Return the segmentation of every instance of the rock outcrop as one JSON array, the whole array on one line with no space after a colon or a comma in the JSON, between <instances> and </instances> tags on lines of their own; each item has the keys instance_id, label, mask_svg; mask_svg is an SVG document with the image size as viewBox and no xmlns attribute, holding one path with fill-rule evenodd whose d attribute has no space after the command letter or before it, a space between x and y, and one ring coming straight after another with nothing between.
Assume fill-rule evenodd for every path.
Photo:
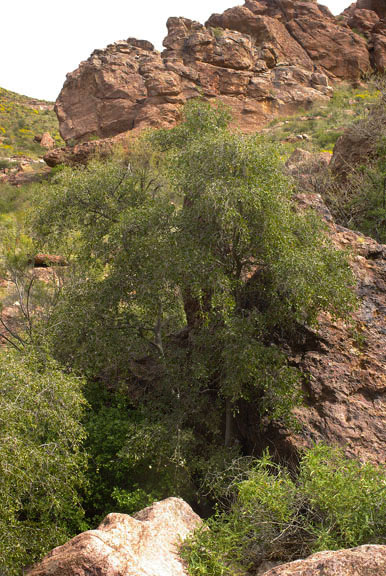
<instances>
[{"instance_id":1,"label":"rock outcrop","mask_svg":"<svg viewBox=\"0 0 386 576\"><path fill-rule=\"evenodd\" d=\"M332 91L330 83L342 80L355 83L371 71L372 62L383 68L386 52L382 20L382 6L368 0L365 8L353 5L339 21L327 9L313 0L246 0L245 4L211 16L205 25L183 18L168 18L168 34L164 41L165 51L158 53L149 42L132 39L115 43L102 50L97 50L73 72L69 74L56 103L61 134L66 142L73 144L96 138L109 138L127 131L152 127L170 127L180 119L181 106L190 98L201 95L207 99L222 101L231 108L236 126L245 132L257 130L275 115L291 113L295 109L329 97ZM358 33L357 24L360 30L366 30L366 38Z\"/></svg>"},{"instance_id":2,"label":"rock outcrop","mask_svg":"<svg viewBox=\"0 0 386 576\"><path fill-rule=\"evenodd\" d=\"M50 167L54 167L61 164L71 165L86 164L91 157L105 158L112 154L114 149L117 147L126 145L128 140L124 135L117 135L116 137L103 139L94 140L77 144L74 146L65 146L51 150L44 155L44 162Z\"/></svg>"},{"instance_id":3,"label":"rock outcrop","mask_svg":"<svg viewBox=\"0 0 386 576\"><path fill-rule=\"evenodd\" d=\"M316 1L276 0L247 0L244 7L238 7L228 10L222 15L213 15L206 24L228 27L240 26L239 21L240 10L248 14L249 19L254 22L254 29L249 27L248 32L253 35L255 29L259 30L263 22L274 22L284 34L272 34L270 39L277 58L284 59L299 66L300 62L292 47L297 46L303 53L302 62L306 57L313 67L324 72L331 78L349 81L356 81L370 70L369 54L365 40L351 31L348 27L342 25L329 11L325 6L318 5ZM261 32L257 31L256 40L261 41ZM264 40L269 39L264 35Z\"/></svg>"},{"instance_id":4,"label":"rock outcrop","mask_svg":"<svg viewBox=\"0 0 386 576\"><path fill-rule=\"evenodd\" d=\"M381 85L381 102L377 107L373 107L372 111L363 120L348 127L338 139L334 147L333 153L330 166L333 174L338 181L344 181L351 172L360 170L361 166L370 165L380 159L381 150L380 145L382 138L386 137L386 91Z\"/></svg>"},{"instance_id":5,"label":"rock outcrop","mask_svg":"<svg viewBox=\"0 0 386 576\"><path fill-rule=\"evenodd\" d=\"M178 555L178 546L195 527L200 523L200 519L184 501L176 498L170 498L154 504L131 517L124 514L109 514L97 529L82 533L63 545L53 550L38 564L27 572L28 576L183 576L187 575L183 562Z\"/></svg>"},{"instance_id":6,"label":"rock outcrop","mask_svg":"<svg viewBox=\"0 0 386 576\"><path fill-rule=\"evenodd\" d=\"M370 576L380 576L386 574L386 546L376 545L365 545L353 549L333 551L326 551L315 554L303 560L299 560L278 566L265 573L264 576Z\"/></svg>"},{"instance_id":7,"label":"rock outcrop","mask_svg":"<svg viewBox=\"0 0 386 576\"><path fill-rule=\"evenodd\" d=\"M367 42L371 61L374 68L383 73L386 69L386 3L382 0L359 0L346 9L342 14L343 20L355 33L363 36Z\"/></svg>"}]
</instances>

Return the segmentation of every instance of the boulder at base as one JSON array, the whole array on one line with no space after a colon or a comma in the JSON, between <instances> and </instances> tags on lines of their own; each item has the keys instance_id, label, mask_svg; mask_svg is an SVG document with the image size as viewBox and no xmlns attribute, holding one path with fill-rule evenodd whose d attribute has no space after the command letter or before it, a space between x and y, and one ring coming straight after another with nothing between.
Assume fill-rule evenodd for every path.
<instances>
[{"instance_id":1,"label":"boulder at base","mask_svg":"<svg viewBox=\"0 0 386 576\"><path fill-rule=\"evenodd\" d=\"M77 536L62 546L55 548L38 564L27 572L28 576L181 576L187 575L183 562L178 555L178 546L201 521L188 504L177 498L168 498L141 511L132 517L124 514L112 513L105 518L97 530L87 531Z\"/></svg>"},{"instance_id":2,"label":"boulder at base","mask_svg":"<svg viewBox=\"0 0 386 576\"><path fill-rule=\"evenodd\" d=\"M266 576L375 576L386 576L386 546L376 545L364 545L353 549L333 551L325 551L317 553L305 559L281 565L270 570L263 575Z\"/></svg>"}]
</instances>

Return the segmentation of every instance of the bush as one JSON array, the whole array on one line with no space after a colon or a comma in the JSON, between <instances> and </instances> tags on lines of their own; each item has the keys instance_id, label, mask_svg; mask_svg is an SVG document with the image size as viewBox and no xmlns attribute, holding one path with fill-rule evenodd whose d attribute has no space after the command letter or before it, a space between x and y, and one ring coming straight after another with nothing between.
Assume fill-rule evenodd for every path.
<instances>
[{"instance_id":1,"label":"bush","mask_svg":"<svg viewBox=\"0 0 386 576\"><path fill-rule=\"evenodd\" d=\"M22 567L34 561L51 548L62 543L75 532L82 528L82 512L77 491L83 483L85 460L80 446L84 438L84 431L80 423L85 403L81 391L82 381L70 374L64 374L51 359L37 352L23 354L3 349L0 354L0 565L0 572L9 575L20 574Z\"/></svg>"},{"instance_id":2,"label":"bush","mask_svg":"<svg viewBox=\"0 0 386 576\"><path fill-rule=\"evenodd\" d=\"M106 391L100 386L90 386L88 394L92 407L85 420L87 435L85 445L88 455L88 485L83 501L91 525L97 524L111 511L133 514L155 501L177 494L185 498L192 497L188 475L179 462L172 461L175 455L174 436L171 422L163 422L155 410L149 415L134 406L125 395Z\"/></svg>"},{"instance_id":3,"label":"bush","mask_svg":"<svg viewBox=\"0 0 386 576\"><path fill-rule=\"evenodd\" d=\"M233 501L228 512L217 513L184 545L183 556L188 562L190 575L195 576L215 576L236 575L256 568L265 558L286 561L325 549L337 549L371 543L383 543L386 537L386 468L358 462L345 457L342 450L320 445L304 453L300 463L298 475L293 477L284 467L275 464L267 454L262 459L251 464L248 471L244 471L244 478L238 477L228 489L233 493Z\"/></svg>"}]
</instances>

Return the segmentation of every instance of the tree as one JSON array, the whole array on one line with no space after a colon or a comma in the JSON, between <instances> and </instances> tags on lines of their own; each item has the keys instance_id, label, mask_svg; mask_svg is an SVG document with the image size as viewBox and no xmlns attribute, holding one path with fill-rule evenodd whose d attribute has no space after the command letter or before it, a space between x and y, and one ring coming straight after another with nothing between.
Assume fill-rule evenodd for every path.
<instances>
[{"instance_id":1,"label":"tree","mask_svg":"<svg viewBox=\"0 0 386 576\"><path fill-rule=\"evenodd\" d=\"M79 501L78 490L84 481L84 470L85 460L81 447L85 432L80 423L85 405L81 390L83 381L73 375L63 373L56 364L44 354L31 350L27 353L21 353L11 349L3 349L0 354L0 531L0 572L6 575L18 574L25 565L31 563L52 547L62 543L82 526L82 511Z\"/></svg>"},{"instance_id":2,"label":"tree","mask_svg":"<svg viewBox=\"0 0 386 576\"><path fill-rule=\"evenodd\" d=\"M336 316L346 316L355 302L350 288L354 282L345 256L334 249L316 214L298 210L292 199L292 186L282 173L279 152L258 136L244 136L227 130L228 112L194 101L185 109L185 121L176 128L144 136L124 157L92 163L86 168L64 169L40 200L36 226L52 250L60 250L73 265L52 322L51 339L56 357L82 368L91 377L131 390L133 402L151 405L152 418L170 419L170 462L178 451L183 430L195 442L188 448L198 455L208 445L232 444L234 437L232 426L241 399L255 404L262 417L288 420L299 395L299 373L288 364L282 346L306 326L316 326L318 314L325 310Z\"/></svg>"}]
</instances>

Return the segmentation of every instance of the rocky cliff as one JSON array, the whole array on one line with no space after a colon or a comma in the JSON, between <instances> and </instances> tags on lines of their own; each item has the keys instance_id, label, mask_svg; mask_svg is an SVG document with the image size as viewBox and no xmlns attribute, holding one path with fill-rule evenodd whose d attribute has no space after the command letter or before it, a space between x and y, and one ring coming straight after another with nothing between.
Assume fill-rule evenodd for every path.
<instances>
[{"instance_id":1,"label":"rocky cliff","mask_svg":"<svg viewBox=\"0 0 386 576\"><path fill-rule=\"evenodd\" d=\"M333 90L329 85L341 81L357 83L374 69L384 70L386 54L386 27L383 0L360 0L337 18L315 0L246 0L245 4L211 16L205 25L183 18L168 18L168 34L163 43L166 50L159 54L149 42L131 38L111 45L104 50L97 50L73 72L68 75L56 104L62 137L68 142L77 143L93 138L108 138L135 129L172 126L178 121L182 105L190 98L201 95L208 99L222 101L232 109L235 125L245 131L255 131L275 115L284 114L318 100L327 99Z\"/></svg>"}]
</instances>

